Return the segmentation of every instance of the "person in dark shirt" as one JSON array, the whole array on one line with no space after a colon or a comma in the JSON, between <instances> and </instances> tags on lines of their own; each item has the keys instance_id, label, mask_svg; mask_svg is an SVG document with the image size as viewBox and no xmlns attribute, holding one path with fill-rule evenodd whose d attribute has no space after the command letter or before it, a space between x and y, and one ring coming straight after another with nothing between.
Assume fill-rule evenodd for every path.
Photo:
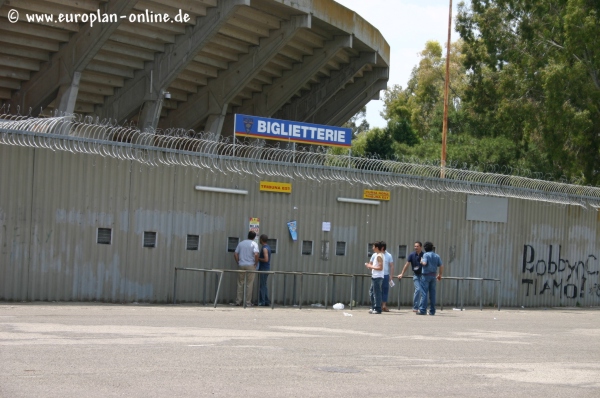
<instances>
[{"instance_id":1,"label":"person in dark shirt","mask_svg":"<svg viewBox=\"0 0 600 398\"><path fill-rule=\"evenodd\" d=\"M398 276L398 279L401 280L406 269L410 265L413 271L414 294L413 297L413 312L418 312L421 298L423 291L421 284L420 278L422 270L422 266L421 262L423 254L422 248L422 244L419 240L414 243L414 252L410 253L404 266L401 272Z\"/></svg>"},{"instance_id":2,"label":"person in dark shirt","mask_svg":"<svg viewBox=\"0 0 600 398\"><path fill-rule=\"evenodd\" d=\"M259 239L260 240L261 248L259 254L259 266L258 271L270 271L271 251L271 247L267 244L268 238L267 234L262 234ZM268 273L262 274L262 272L259 276L259 293L258 306L270 306L271 304L268 294L267 279L269 275Z\"/></svg>"}]
</instances>

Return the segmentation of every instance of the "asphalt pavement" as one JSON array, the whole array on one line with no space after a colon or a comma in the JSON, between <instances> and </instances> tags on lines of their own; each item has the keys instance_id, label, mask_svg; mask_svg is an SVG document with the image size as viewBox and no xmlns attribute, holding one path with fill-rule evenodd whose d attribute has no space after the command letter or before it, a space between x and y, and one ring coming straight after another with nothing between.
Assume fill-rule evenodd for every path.
<instances>
[{"instance_id":1,"label":"asphalt pavement","mask_svg":"<svg viewBox=\"0 0 600 398\"><path fill-rule=\"evenodd\" d=\"M371 396L434 397L446 396L543 397L600 397L600 308L505 309L501 310L470 308L462 311L446 308L432 316L416 316L408 309L371 316L365 308L339 310L308 307L246 308L225 306L165 305L123 305L88 303L0 303L0 397L263 397L367 397Z\"/></svg>"}]
</instances>

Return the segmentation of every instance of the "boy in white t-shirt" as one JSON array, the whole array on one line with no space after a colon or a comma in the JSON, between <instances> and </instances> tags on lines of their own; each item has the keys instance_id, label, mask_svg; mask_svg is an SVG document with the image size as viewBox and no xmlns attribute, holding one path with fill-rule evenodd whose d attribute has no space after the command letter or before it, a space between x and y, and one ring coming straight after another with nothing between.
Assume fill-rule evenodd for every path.
<instances>
[{"instance_id":1,"label":"boy in white t-shirt","mask_svg":"<svg viewBox=\"0 0 600 398\"><path fill-rule=\"evenodd\" d=\"M377 242L373 244L374 257L370 263L365 263L366 268L371 269L372 275L372 283L370 289L371 308L369 311L370 314L381 314L382 310L382 284L384 276L383 265L383 259L382 246L380 242Z\"/></svg>"}]
</instances>

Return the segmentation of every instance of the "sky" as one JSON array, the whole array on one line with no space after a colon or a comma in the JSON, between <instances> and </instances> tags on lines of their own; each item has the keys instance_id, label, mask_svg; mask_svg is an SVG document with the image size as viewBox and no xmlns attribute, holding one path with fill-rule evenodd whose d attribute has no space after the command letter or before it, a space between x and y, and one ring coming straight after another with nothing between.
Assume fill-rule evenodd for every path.
<instances>
[{"instance_id":1,"label":"sky","mask_svg":"<svg viewBox=\"0 0 600 398\"><path fill-rule=\"evenodd\" d=\"M411 71L418 63L420 59L418 55L424 48L427 41L435 40L441 43L444 49L447 41L447 35L449 0L334 0L354 11L380 31L383 36L390 46L390 67L388 87L398 84L405 88L410 77ZM367 104L367 120L371 127L385 127L386 122L380 115L384 108L383 100L373 100ZM452 18L454 22L457 11L458 3L462 0L453 0ZM453 21L451 41L458 40L458 33L454 31L454 23Z\"/></svg>"}]
</instances>

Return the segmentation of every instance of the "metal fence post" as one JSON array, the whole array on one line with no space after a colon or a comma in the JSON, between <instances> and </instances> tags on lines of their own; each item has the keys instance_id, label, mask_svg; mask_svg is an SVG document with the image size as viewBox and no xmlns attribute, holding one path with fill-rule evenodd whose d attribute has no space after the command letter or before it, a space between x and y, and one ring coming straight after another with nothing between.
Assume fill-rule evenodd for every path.
<instances>
[{"instance_id":1,"label":"metal fence post","mask_svg":"<svg viewBox=\"0 0 600 398\"><path fill-rule=\"evenodd\" d=\"M498 311L500 311L501 304L500 300L501 286L501 280L498 280Z\"/></svg>"},{"instance_id":2,"label":"metal fence post","mask_svg":"<svg viewBox=\"0 0 600 398\"><path fill-rule=\"evenodd\" d=\"M303 281L303 274L300 274L300 280L299 297L299 309L302 309L302 299Z\"/></svg>"},{"instance_id":3,"label":"metal fence post","mask_svg":"<svg viewBox=\"0 0 600 398\"><path fill-rule=\"evenodd\" d=\"M457 283L456 287L456 291L455 306L458 307L459 303L459 280L457 277L456 281Z\"/></svg>"},{"instance_id":4,"label":"metal fence post","mask_svg":"<svg viewBox=\"0 0 600 398\"><path fill-rule=\"evenodd\" d=\"M294 306L296 302L296 279L297 275L295 273L293 276L293 281L292 298L292 306Z\"/></svg>"},{"instance_id":5,"label":"metal fence post","mask_svg":"<svg viewBox=\"0 0 600 398\"><path fill-rule=\"evenodd\" d=\"M463 301L463 295L464 283L462 287L460 290L460 298L461 308L461 312L464 308ZM465 280L460 280L461 282Z\"/></svg>"},{"instance_id":6,"label":"metal fence post","mask_svg":"<svg viewBox=\"0 0 600 398\"><path fill-rule=\"evenodd\" d=\"M176 296L177 278L177 267L175 267L174 280L173 297L173 304L176 304Z\"/></svg>"},{"instance_id":7,"label":"metal fence post","mask_svg":"<svg viewBox=\"0 0 600 398\"><path fill-rule=\"evenodd\" d=\"M481 279L480 288L480 311L482 311L483 307L483 278Z\"/></svg>"},{"instance_id":8,"label":"metal fence post","mask_svg":"<svg viewBox=\"0 0 600 398\"><path fill-rule=\"evenodd\" d=\"M283 293L282 306L286 307L285 306L286 300L286 287L287 275L285 272L283 275L283 290L282 295Z\"/></svg>"},{"instance_id":9,"label":"metal fence post","mask_svg":"<svg viewBox=\"0 0 600 398\"><path fill-rule=\"evenodd\" d=\"M225 272L221 271L219 273L218 283L215 296L214 303L214 308L216 308L217 307L218 299L220 291L222 281L224 273ZM215 276L217 276L216 273Z\"/></svg>"},{"instance_id":10,"label":"metal fence post","mask_svg":"<svg viewBox=\"0 0 600 398\"><path fill-rule=\"evenodd\" d=\"M401 308L401 290L402 279L398 279L398 308L396 309L400 310Z\"/></svg>"},{"instance_id":11,"label":"metal fence post","mask_svg":"<svg viewBox=\"0 0 600 398\"><path fill-rule=\"evenodd\" d=\"M443 278L441 278L439 282L440 282L440 311L443 311L443 284L442 282Z\"/></svg>"},{"instance_id":12,"label":"metal fence post","mask_svg":"<svg viewBox=\"0 0 600 398\"><path fill-rule=\"evenodd\" d=\"M332 286L331 297L331 301L332 305L335 304L335 299L336 281L336 276L334 275L332 275ZM328 280L328 277L327 278Z\"/></svg>"},{"instance_id":13,"label":"metal fence post","mask_svg":"<svg viewBox=\"0 0 600 398\"><path fill-rule=\"evenodd\" d=\"M351 277L350 296L350 310L352 310L354 305L354 293L355 277L353 274Z\"/></svg>"},{"instance_id":14,"label":"metal fence post","mask_svg":"<svg viewBox=\"0 0 600 398\"><path fill-rule=\"evenodd\" d=\"M327 309L328 301L328 297L327 299L328 293L328 283L329 275L327 274L325 278L325 289L324 308Z\"/></svg>"},{"instance_id":15,"label":"metal fence post","mask_svg":"<svg viewBox=\"0 0 600 398\"><path fill-rule=\"evenodd\" d=\"M247 307L246 295L247 289L247 271L244 271L244 281L243 296L244 294L243 301L243 308L246 309Z\"/></svg>"},{"instance_id":16,"label":"metal fence post","mask_svg":"<svg viewBox=\"0 0 600 398\"><path fill-rule=\"evenodd\" d=\"M271 291L271 308L274 309L275 297L275 288L276 286L275 281L276 273L274 273L272 274Z\"/></svg>"}]
</instances>

